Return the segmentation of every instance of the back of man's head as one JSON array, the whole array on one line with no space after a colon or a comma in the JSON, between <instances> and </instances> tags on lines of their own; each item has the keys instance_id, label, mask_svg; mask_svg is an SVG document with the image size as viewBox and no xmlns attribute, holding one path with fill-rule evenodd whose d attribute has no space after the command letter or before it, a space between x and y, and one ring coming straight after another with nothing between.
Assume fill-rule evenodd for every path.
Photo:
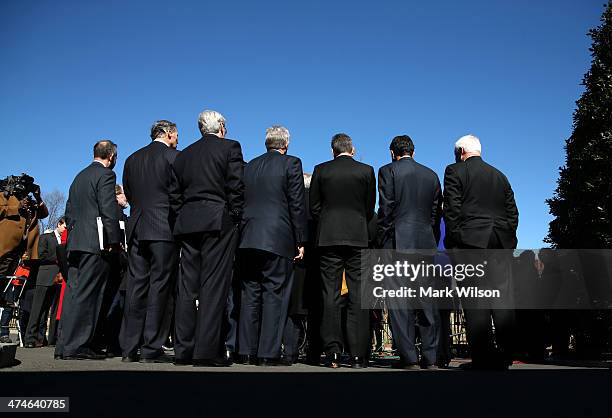
<instances>
[{"instance_id":1,"label":"back of man's head","mask_svg":"<svg viewBox=\"0 0 612 418\"><path fill-rule=\"evenodd\" d=\"M407 135L403 135L394 137L390 145L390 149L393 153L394 157L399 157L408 156L412 157L414 153L414 145L412 139Z\"/></svg>"},{"instance_id":2,"label":"back of man's head","mask_svg":"<svg viewBox=\"0 0 612 418\"><path fill-rule=\"evenodd\" d=\"M331 142L331 146L334 157L344 153L352 153L353 149L352 138L351 140L350 136L344 133L338 133L333 136Z\"/></svg>"},{"instance_id":3,"label":"back of man's head","mask_svg":"<svg viewBox=\"0 0 612 418\"><path fill-rule=\"evenodd\" d=\"M152 140L163 137L166 134L177 131L177 127L175 123L167 120L158 120L152 125L151 129L151 133L150 135Z\"/></svg>"},{"instance_id":4,"label":"back of man's head","mask_svg":"<svg viewBox=\"0 0 612 418\"><path fill-rule=\"evenodd\" d=\"M198 119L198 123L199 129L202 135L209 134L216 134L220 132L221 126L225 126L225 119L222 114L213 110L205 110L200 113Z\"/></svg>"},{"instance_id":5,"label":"back of man's head","mask_svg":"<svg viewBox=\"0 0 612 418\"><path fill-rule=\"evenodd\" d=\"M462 137L456 141L455 146L455 150L463 149L463 153L481 154L481 144L479 138L473 135L469 134Z\"/></svg>"},{"instance_id":6,"label":"back of man's head","mask_svg":"<svg viewBox=\"0 0 612 418\"><path fill-rule=\"evenodd\" d=\"M97 142L94 146L94 159L109 160L112 155L116 155L117 151L117 146L111 140L104 139Z\"/></svg>"},{"instance_id":7,"label":"back of man's head","mask_svg":"<svg viewBox=\"0 0 612 418\"><path fill-rule=\"evenodd\" d=\"M275 125L270 127L266 130L266 135L265 144L267 150L278 150L285 149L288 147L290 135L288 130L284 127L279 125Z\"/></svg>"}]
</instances>

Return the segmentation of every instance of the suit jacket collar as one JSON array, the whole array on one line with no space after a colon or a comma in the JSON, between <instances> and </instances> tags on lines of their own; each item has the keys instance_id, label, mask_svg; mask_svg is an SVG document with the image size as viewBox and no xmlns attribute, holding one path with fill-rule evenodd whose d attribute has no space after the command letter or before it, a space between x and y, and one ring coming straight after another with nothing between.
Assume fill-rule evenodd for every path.
<instances>
[{"instance_id":1,"label":"suit jacket collar","mask_svg":"<svg viewBox=\"0 0 612 418\"><path fill-rule=\"evenodd\" d=\"M165 146L165 147L170 148L170 145L169 145L162 141L157 139L156 139L151 142L151 144L153 144L158 143Z\"/></svg>"},{"instance_id":2,"label":"suit jacket collar","mask_svg":"<svg viewBox=\"0 0 612 418\"><path fill-rule=\"evenodd\" d=\"M204 140L221 140L225 138L221 138L216 135L212 134L204 134L201 139Z\"/></svg>"},{"instance_id":3,"label":"suit jacket collar","mask_svg":"<svg viewBox=\"0 0 612 418\"><path fill-rule=\"evenodd\" d=\"M95 160L89 165L92 166L100 166L104 168L109 168L107 167L99 161Z\"/></svg>"},{"instance_id":4,"label":"suit jacket collar","mask_svg":"<svg viewBox=\"0 0 612 418\"><path fill-rule=\"evenodd\" d=\"M352 156L346 155L340 155L336 157L334 157L334 160L347 159L355 160L354 159Z\"/></svg>"}]
</instances>

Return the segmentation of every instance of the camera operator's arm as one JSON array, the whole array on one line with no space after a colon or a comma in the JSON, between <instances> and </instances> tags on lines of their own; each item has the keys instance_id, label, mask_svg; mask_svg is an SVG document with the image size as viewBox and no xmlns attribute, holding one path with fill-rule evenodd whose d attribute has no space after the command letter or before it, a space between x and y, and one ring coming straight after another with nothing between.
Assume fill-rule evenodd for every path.
<instances>
[{"instance_id":1,"label":"camera operator's arm","mask_svg":"<svg viewBox=\"0 0 612 418\"><path fill-rule=\"evenodd\" d=\"M33 195L36 200L37 207L36 208L36 216L38 220L46 218L49 214L48 210L43 200L42 201L40 186L36 185L35 184L35 188L33 192Z\"/></svg>"}]
</instances>

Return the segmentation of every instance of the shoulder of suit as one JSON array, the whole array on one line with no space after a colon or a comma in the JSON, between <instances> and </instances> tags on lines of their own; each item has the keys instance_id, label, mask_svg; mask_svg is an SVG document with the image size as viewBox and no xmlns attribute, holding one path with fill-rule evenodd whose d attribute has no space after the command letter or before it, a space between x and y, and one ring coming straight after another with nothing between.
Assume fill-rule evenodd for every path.
<instances>
[{"instance_id":1,"label":"shoulder of suit","mask_svg":"<svg viewBox=\"0 0 612 418\"><path fill-rule=\"evenodd\" d=\"M379 173L386 173L390 172L393 166L393 162L384 165L379 168Z\"/></svg>"},{"instance_id":2,"label":"shoulder of suit","mask_svg":"<svg viewBox=\"0 0 612 418\"><path fill-rule=\"evenodd\" d=\"M315 171L319 171L324 169L332 163L333 163L334 160L328 160L330 161L323 162L316 165L315 165L314 169Z\"/></svg>"},{"instance_id":3,"label":"shoulder of suit","mask_svg":"<svg viewBox=\"0 0 612 418\"><path fill-rule=\"evenodd\" d=\"M225 141L224 143L230 148L236 148L236 147L241 149L241 145L239 141L231 139L225 138L224 141Z\"/></svg>"},{"instance_id":4,"label":"shoulder of suit","mask_svg":"<svg viewBox=\"0 0 612 418\"><path fill-rule=\"evenodd\" d=\"M417 167L424 172L428 173L431 176L436 178L438 177L436 172L427 166L416 161L414 161Z\"/></svg>"},{"instance_id":5,"label":"shoulder of suit","mask_svg":"<svg viewBox=\"0 0 612 418\"><path fill-rule=\"evenodd\" d=\"M458 162L450 164L446 167L446 171L451 170L456 172L464 168L464 162Z\"/></svg>"},{"instance_id":6,"label":"shoulder of suit","mask_svg":"<svg viewBox=\"0 0 612 418\"><path fill-rule=\"evenodd\" d=\"M300 163L301 165L301 160L299 157L291 155L285 154L284 156L287 160L288 162L293 163Z\"/></svg>"},{"instance_id":7,"label":"shoulder of suit","mask_svg":"<svg viewBox=\"0 0 612 418\"><path fill-rule=\"evenodd\" d=\"M352 159L356 164L365 169L372 170L373 170L373 167L366 163L361 162L354 159Z\"/></svg>"}]
</instances>

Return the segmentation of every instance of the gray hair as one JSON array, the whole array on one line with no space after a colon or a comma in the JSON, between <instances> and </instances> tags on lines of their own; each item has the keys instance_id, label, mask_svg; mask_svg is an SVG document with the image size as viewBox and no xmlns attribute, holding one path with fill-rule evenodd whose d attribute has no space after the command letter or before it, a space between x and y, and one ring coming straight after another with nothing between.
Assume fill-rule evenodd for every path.
<instances>
[{"instance_id":1,"label":"gray hair","mask_svg":"<svg viewBox=\"0 0 612 418\"><path fill-rule=\"evenodd\" d=\"M177 128L176 124L170 121L166 120L159 120L154 122L151 128L151 132L150 136L152 140L154 140L162 136L171 132L176 132Z\"/></svg>"},{"instance_id":2,"label":"gray hair","mask_svg":"<svg viewBox=\"0 0 612 418\"><path fill-rule=\"evenodd\" d=\"M473 135L469 134L462 137L456 141L455 146L455 150L462 149L466 153L476 153L481 154L481 144L479 138Z\"/></svg>"},{"instance_id":3,"label":"gray hair","mask_svg":"<svg viewBox=\"0 0 612 418\"><path fill-rule=\"evenodd\" d=\"M310 173L303 173L303 177L304 181L305 189L309 189L311 184L312 174Z\"/></svg>"},{"instance_id":4,"label":"gray hair","mask_svg":"<svg viewBox=\"0 0 612 418\"><path fill-rule=\"evenodd\" d=\"M266 130L266 134L265 145L267 150L275 149L275 150L287 148L289 143L289 139L290 135L288 130L284 127L279 125L273 125Z\"/></svg>"},{"instance_id":5,"label":"gray hair","mask_svg":"<svg viewBox=\"0 0 612 418\"><path fill-rule=\"evenodd\" d=\"M353 149L352 139L347 134L343 133L338 133L332 137L331 146L334 156L344 153L350 153Z\"/></svg>"},{"instance_id":6,"label":"gray hair","mask_svg":"<svg viewBox=\"0 0 612 418\"><path fill-rule=\"evenodd\" d=\"M225 118L220 113L213 110L205 110L200 113L198 119L198 123L199 129L202 135L207 134L215 134L220 132L221 126L222 124L225 125Z\"/></svg>"}]
</instances>

